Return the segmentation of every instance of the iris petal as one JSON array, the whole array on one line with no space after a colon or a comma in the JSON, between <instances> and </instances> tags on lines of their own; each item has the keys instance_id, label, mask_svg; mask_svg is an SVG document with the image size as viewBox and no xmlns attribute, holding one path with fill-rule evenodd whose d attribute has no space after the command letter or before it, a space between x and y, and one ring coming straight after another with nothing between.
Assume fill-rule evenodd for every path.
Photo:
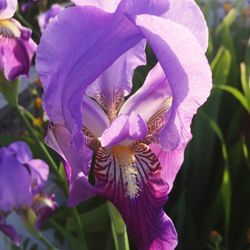
<instances>
[{"instance_id":1,"label":"iris petal","mask_svg":"<svg viewBox=\"0 0 250 250\"><path fill-rule=\"evenodd\" d=\"M122 151L119 160L119 155L113 156L102 150L98 151L96 156L95 167L96 186L99 190L99 194L113 202L120 212L125 221L129 232L137 244L139 249L146 250L150 249L155 250L164 249L173 250L177 244L177 235L172 222L163 211L162 206L167 201L168 185L162 177L161 173L162 169L160 164L156 157L146 145L141 144L134 147L134 161L132 166L128 155L124 155ZM127 166L126 163L126 156L127 158Z\"/></svg>"},{"instance_id":2,"label":"iris petal","mask_svg":"<svg viewBox=\"0 0 250 250\"><path fill-rule=\"evenodd\" d=\"M0 0L0 19L6 19L11 18L14 14L17 8L17 0Z\"/></svg>"},{"instance_id":3,"label":"iris petal","mask_svg":"<svg viewBox=\"0 0 250 250\"><path fill-rule=\"evenodd\" d=\"M13 240L14 243L18 246L20 246L22 241L22 240L21 236L17 234L17 233L13 227L5 223L5 221L0 219L0 231L1 231L12 240Z\"/></svg>"}]
</instances>

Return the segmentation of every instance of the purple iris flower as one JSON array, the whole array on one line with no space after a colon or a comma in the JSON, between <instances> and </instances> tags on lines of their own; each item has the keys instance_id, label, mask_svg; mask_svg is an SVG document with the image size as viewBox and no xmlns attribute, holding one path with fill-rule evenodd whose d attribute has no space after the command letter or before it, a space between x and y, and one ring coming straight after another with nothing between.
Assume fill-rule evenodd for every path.
<instances>
[{"instance_id":1,"label":"purple iris flower","mask_svg":"<svg viewBox=\"0 0 250 250\"><path fill-rule=\"evenodd\" d=\"M208 41L208 31L203 15L194 0L139 0L114 0L110 1L94 0L74 0L75 4L82 5L68 8L59 13L56 20L45 30L38 48L36 65L44 88L44 108L51 122L46 140L48 145L55 149L64 159L70 188L69 205L73 206L95 195L101 195L115 204L126 222L130 234L136 242L139 249L172 250L177 246L177 235L172 222L162 209L172 188L175 177L183 161L185 147L192 137L190 127L193 116L208 97L212 86L211 73L205 54ZM143 86L134 94L127 98L131 91L133 72L137 66L146 64L145 49L146 41L153 50L158 60L157 64L149 73ZM95 186L87 181L93 155Z\"/></svg>"},{"instance_id":2,"label":"purple iris flower","mask_svg":"<svg viewBox=\"0 0 250 250\"><path fill-rule=\"evenodd\" d=\"M41 32L45 32L44 31L49 23L56 17L58 13L64 9L64 7L58 4L53 4L50 9L43 13L39 15L38 20L38 22Z\"/></svg>"},{"instance_id":3,"label":"purple iris flower","mask_svg":"<svg viewBox=\"0 0 250 250\"><path fill-rule=\"evenodd\" d=\"M41 192L46 183L48 178L49 170L48 166L44 161L37 159L32 159L32 154L26 143L20 141L13 143L7 147L0 148L0 230L12 239L13 239L16 244L20 244L20 236L17 234L12 226L6 224L5 218L9 212L10 212L14 209L18 210L27 207L32 207L37 216L37 226L40 226L44 219L49 217L45 215L51 214L51 211L55 209L56 205L53 197L48 197Z\"/></svg>"},{"instance_id":4,"label":"purple iris flower","mask_svg":"<svg viewBox=\"0 0 250 250\"><path fill-rule=\"evenodd\" d=\"M24 74L28 74L31 63L32 58L36 50L37 45L35 43L31 38L31 30L22 26L18 21L12 18L16 10L17 6L17 0L0 0L0 72L2 72L7 80L13 80L20 75Z\"/></svg>"}]
</instances>

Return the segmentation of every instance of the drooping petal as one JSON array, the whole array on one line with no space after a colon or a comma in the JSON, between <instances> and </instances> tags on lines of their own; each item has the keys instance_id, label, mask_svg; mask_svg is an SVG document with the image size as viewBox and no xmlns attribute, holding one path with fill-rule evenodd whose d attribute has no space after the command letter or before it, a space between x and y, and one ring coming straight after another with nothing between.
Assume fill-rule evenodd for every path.
<instances>
[{"instance_id":1,"label":"drooping petal","mask_svg":"<svg viewBox=\"0 0 250 250\"><path fill-rule=\"evenodd\" d=\"M36 50L36 45L31 38L31 32L29 29L22 27L14 18L9 20L0 20L0 54L1 58L0 63L0 70L3 71L5 76L7 80L13 80L20 75L28 75L31 63L32 58Z\"/></svg>"},{"instance_id":2,"label":"drooping petal","mask_svg":"<svg viewBox=\"0 0 250 250\"><path fill-rule=\"evenodd\" d=\"M30 205L32 200L31 185L31 181L29 173L27 169L17 160L15 156L9 154L6 149L0 149L0 210L7 212L14 208L26 205Z\"/></svg>"},{"instance_id":3,"label":"drooping petal","mask_svg":"<svg viewBox=\"0 0 250 250\"><path fill-rule=\"evenodd\" d=\"M14 14L17 8L17 0L0 0L0 20L11 18Z\"/></svg>"},{"instance_id":4,"label":"drooping petal","mask_svg":"<svg viewBox=\"0 0 250 250\"><path fill-rule=\"evenodd\" d=\"M49 166L43 161L39 159L31 159L27 164L27 165L29 168L31 177L32 193L35 194L41 190L45 185L48 179L49 171Z\"/></svg>"},{"instance_id":5,"label":"drooping petal","mask_svg":"<svg viewBox=\"0 0 250 250\"><path fill-rule=\"evenodd\" d=\"M116 150L114 155L110 155L101 149L97 152L95 164L95 168L96 186L99 190L99 194L113 202L120 212L124 219L129 232L135 241L140 250L157 250L162 249L173 250L177 244L177 235L172 222L163 211L162 207L167 199L168 185L162 177L162 168L157 158L145 144L136 145L133 152L129 155L126 147Z\"/></svg>"},{"instance_id":6,"label":"drooping petal","mask_svg":"<svg viewBox=\"0 0 250 250\"><path fill-rule=\"evenodd\" d=\"M37 54L37 69L40 75L44 89L44 104L45 110L50 119L58 123L65 124L70 130L82 128L82 114L81 105L84 92L87 86L91 83L105 70L122 54L140 41L142 38L135 27L130 20L119 12L113 14L107 13L100 9L93 7L81 7L77 6L66 9L59 14L57 19L47 28L42 37Z\"/></svg>"},{"instance_id":7,"label":"drooping petal","mask_svg":"<svg viewBox=\"0 0 250 250\"><path fill-rule=\"evenodd\" d=\"M8 148L9 153L16 157L19 162L24 164L29 162L32 158L32 153L30 149L26 143L22 141L18 141L9 145Z\"/></svg>"},{"instance_id":8,"label":"drooping petal","mask_svg":"<svg viewBox=\"0 0 250 250\"><path fill-rule=\"evenodd\" d=\"M7 236L14 242L16 246L20 246L22 241L22 239L20 235L18 234L17 233L13 227L5 223L5 220L0 218L0 231L4 233Z\"/></svg>"},{"instance_id":9,"label":"drooping petal","mask_svg":"<svg viewBox=\"0 0 250 250\"><path fill-rule=\"evenodd\" d=\"M170 5L168 11L162 16L186 27L196 38L198 42L201 46L203 50L203 52L206 52L208 45L208 28L205 19L201 10L194 0L185 0L179 1L173 0L169 0Z\"/></svg>"},{"instance_id":10,"label":"drooping petal","mask_svg":"<svg viewBox=\"0 0 250 250\"><path fill-rule=\"evenodd\" d=\"M145 45L145 41L141 41L135 46L129 50L125 53L119 58L93 83L86 89L86 94L96 99L104 109L107 113L110 118L112 119L117 115L117 111L124 102L124 97L130 93L132 86L132 79L134 70L140 65L146 64Z\"/></svg>"},{"instance_id":11,"label":"drooping petal","mask_svg":"<svg viewBox=\"0 0 250 250\"><path fill-rule=\"evenodd\" d=\"M166 125L160 132L158 138L158 142L163 149L167 151L172 150L179 147L183 149L188 142L192 138L190 127L193 116L197 111L197 110L206 100L210 93L212 85L211 71L209 65L201 47L195 38L187 29L180 25L169 20L158 17L146 15L137 16L136 22L142 33L147 39L150 45L154 51L165 73L171 89L173 99L169 117ZM186 49L182 49L184 45Z\"/></svg>"},{"instance_id":12,"label":"drooping petal","mask_svg":"<svg viewBox=\"0 0 250 250\"><path fill-rule=\"evenodd\" d=\"M139 140L145 138L145 137L147 133L147 126L143 120L138 114L133 112L129 115L131 116L124 115L120 115L111 123L110 127L106 129L100 138L99 138L103 147L108 147L119 144L124 144L131 143L134 141Z\"/></svg>"},{"instance_id":13,"label":"drooping petal","mask_svg":"<svg viewBox=\"0 0 250 250\"><path fill-rule=\"evenodd\" d=\"M72 148L71 141L72 137L68 130L64 127L60 125L53 125L49 127L47 136L45 140L48 145L59 153L66 163L66 170L67 178L69 182L70 191L68 203L71 207L72 206L93 196L96 195L96 191L94 187L88 182L88 175L90 166L90 162L92 158L92 152L82 144L82 151L77 151Z\"/></svg>"},{"instance_id":14,"label":"drooping petal","mask_svg":"<svg viewBox=\"0 0 250 250\"><path fill-rule=\"evenodd\" d=\"M83 115L83 125L89 129L93 134L93 135L97 137L101 136L103 132L109 125L109 120L106 114L105 113L97 103L88 97L84 95L83 99L83 103L82 105L84 110Z\"/></svg>"},{"instance_id":15,"label":"drooping petal","mask_svg":"<svg viewBox=\"0 0 250 250\"><path fill-rule=\"evenodd\" d=\"M50 9L43 13L38 16L38 22L41 32L45 32L44 31L50 22L56 17L58 13L64 9L64 7L58 4L53 4Z\"/></svg>"},{"instance_id":16,"label":"drooping petal","mask_svg":"<svg viewBox=\"0 0 250 250\"><path fill-rule=\"evenodd\" d=\"M158 111L164 107L166 111L170 108L171 104L172 95L170 87L165 74L158 63L149 73L143 86L133 95L127 100L121 108L119 114L125 114L129 115L133 112L140 114L144 121L148 122L151 117Z\"/></svg>"}]
</instances>

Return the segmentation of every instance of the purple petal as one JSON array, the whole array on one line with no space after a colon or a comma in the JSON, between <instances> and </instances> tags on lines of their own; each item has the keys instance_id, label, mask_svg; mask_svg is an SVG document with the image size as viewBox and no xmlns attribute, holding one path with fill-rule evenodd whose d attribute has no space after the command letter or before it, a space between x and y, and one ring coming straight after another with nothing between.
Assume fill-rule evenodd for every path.
<instances>
[{"instance_id":1,"label":"purple petal","mask_svg":"<svg viewBox=\"0 0 250 250\"><path fill-rule=\"evenodd\" d=\"M0 222L0 231L1 231L7 236L14 242L16 246L20 246L22 242L22 239L20 235L18 235L14 228L12 226L8 225L2 220Z\"/></svg>"},{"instance_id":2,"label":"purple petal","mask_svg":"<svg viewBox=\"0 0 250 250\"><path fill-rule=\"evenodd\" d=\"M201 47L193 35L186 29L182 26L171 21L158 17L146 15L137 16L136 22L142 33L147 39L150 45L153 49L165 73L172 92L173 100L171 109L167 124L160 132L158 139L161 147L167 151L177 148L184 148L192 136L191 134L190 127L193 116L197 111L197 110L206 100L210 93L212 85L211 71L209 65ZM185 44L185 49L183 49L185 40L189 42Z\"/></svg>"},{"instance_id":3,"label":"purple petal","mask_svg":"<svg viewBox=\"0 0 250 250\"><path fill-rule=\"evenodd\" d=\"M170 6L168 10L163 16L163 17L171 20L176 23L180 24L187 28L196 38L198 42L201 46L204 52L206 52L208 45L208 28L205 19L201 10L194 0L185 0L179 1L173 0L169 0L170 4Z\"/></svg>"},{"instance_id":4,"label":"purple petal","mask_svg":"<svg viewBox=\"0 0 250 250\"><path fill-rule=\"evenodd\" d=\"M36 45L31 38L31 31L23 27L14 19L4 20L0 26L2 30L3 34L0 43L0 51L1 59L0 70L4 71L4 74L7 80L13 80L17 77L24 74L28 75L31 63L31 61L36 49ZM4 26L2 25L4 21Z\"/></svg>"},{"instance_id":5,"label":"purple petal","mask_svg":"<svg viewBox=\"0 0 250 250\"><path fill-rule=\"evenodd\" d=\"M101 137L99 138L103 147L108 147L119 144L124 144L130 143L134 141L142 139L146 136L147 132L147 126L143 120L139 115L135 113L131 113L130 116L124 115L120 115L111 123L110 127L106 129Z\"/></svg>"},{"instance_id":6,"label":"purple petal","mask_svg":"<svg viewBox=\"0 0 250 250\"><path fill-rule=\"evenodd\" d=\"M96 191L94 187L88 182L88 175L90 167L90 162L92 158L92 152L82 144L82 151L77 151L72 148L71 141L71 135L68 130L64 127L60 125L50 126L46 139L46 143L52 148L57 151L66 162L66 172L69 183L70 191L68 204L72 206L93 196L96 195Z\"/></svg>"},{"instance_id":7,"label":"purple petal","mask_svg":"<svg viewBox=\"0 0 250 250\"><path fill-rule=\"evenodd\" d=\"M29 167L31 178L32 186L32 190L33 194L35 194L39 192L45 185L48 179L49 171L49 166L44 161L37 159L31 159L27 164Z\"/></svg>"},{"instance_id":8,"label":"purple petal","mask_svg":"<svg viewBox=\"0 0 250 250\"><path fill-rule=\"evenodd\" d=\"M82 128L82 114L81 105L84 92L87 86L91 83L123 53L139 42L142 38L135 27L130 20L119 12L112 14L106 13L100 9L92 7L73 7L66 9L59 14L57 19L47 28L42 37L37 54L37 69L40 75L44 89L44 104L45 110L50 119L58 123L65 124L70 130Z\"/></svg>"},{"instance_id":9,"label":"purple petal","mask_svg":"<svg viewBox=\"0 0 250 250\"><path fill-rule=\"evenodd\" d=\"M137 244L139 249L146 250L150 249L155 250L162 249L173 250L177 244L177 235L172 222L163 211L162 207L167 199L168 185L162 176L162 169L160 164L156 157L145 144L141 144L136 146L129 155L127 147L117 149L113 154L113 156L106 153L102 149L97 152L95 166L96 187L98 188L101 195L113 202L120 212L124 219L129 232Z\"/></svg>"},{"instance_id":10,"label":"purple petal","mask_svg":"<svg viewBox=\"0 0 250 250\"><path fill-rule=\"evenodd\" d=\"M11 18L14 14L17 8L17 0L0 0L0 20L2 19L6 19Z\"/></svg>"},{"instance_id":11,"label":"purple petal","mask_svg":"<svg viewBox=\"0 0 250 250\"><path fill-rule=\"evenodd\" d=\"M41 31L44 32L44 31L48 25L57 15L60 12L64 9L64 7L58 4L53 4L50 9L43 13L38 16L38 23Z\"/></svg>"},{"instance_id":12,"label":"purple petal","mask_svg":"<svg viewBox=\"0 0 250 250\"><path fill-rule=\"evenodd\" d=\"M136 46L129 50L125 53L118 59L93 83L86 89L86 94L96 99L104 109L111 118L115 117L117 112L124 101L124 97L130 93L132 86L132 79L134 70L140 65L146 64L145 45L145 41L142 41L136 45Z\"/></svg>"},{"instance_id":13,"label":"purple petal","mask_svg":"<svg viewBox=\"0 0 250 250\"><path fill-rule=\"evenodd\" d=\"M84 96L83 99L83 124L92 132L94 136L98 137L102 135L103 131L109 126L109 120L106 114L96 102L86 96Z\"/></svg>"},{"instance_id":14,"label":"purple petal","mask_svg":"<svg viewBox=\"0 0 250 250\"><path fill-rule=\"evenodd\" d=\"M143 86L133 95L126 101L119 112L119 114L125 114L129 115L133 112L140 114L144 121L148 122L151 117L159 110L164 106L165 107L169 99L171 99L172 95L170 87L166 77L160 65L158 63L149 73ZM171 105L171 101L170 104L168 102L168 110Z\"/></svg>"},{"instance_id":15,"label":"purple petal","mask_svg":"<svg viewBox=\"0 0 250 250\"><path fill-rule=\"evenodd\" d=\"M0 210L7 212L14 208L26 205L30 205L32 200L31 185L30 186L31 181L30 176L27 170L14 156L10 155L6 149L2 149L0 152Z\"/></svg>"},{"instance_id":16,"label":"purple petal","mask_svg":"<svg viewBox=\"0 0 250 250\"><path fill-rule=\"evenodd\" d=\"M29 147L26 143L22 141L17 141L19 142L15 142L9 145L8 148L7 148L10 153L11 154L16 157L19 162L24 164L29 162L32 158L32 153Z\"/></svg>"}]
</instances>

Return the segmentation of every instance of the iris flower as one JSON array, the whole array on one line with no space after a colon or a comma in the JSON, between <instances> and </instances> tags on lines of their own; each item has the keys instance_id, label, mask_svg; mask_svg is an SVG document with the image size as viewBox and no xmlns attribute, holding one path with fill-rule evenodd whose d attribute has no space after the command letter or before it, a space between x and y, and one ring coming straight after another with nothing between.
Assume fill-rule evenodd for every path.
<instances>
[{"instance_id":1,"label":"iris flower","mask_svg":"<svg viewBox=\"0 0 250 250\"><path fill-rule=\"evenodd\" d=\"M16 10L17 6L17 0L0 0L0 72L2 72L7 80L13 80L20 75L28 74L32 58L35 52L37 47L35 43L31 38L31 30L22 26L18 21L12 18Z\"/></svg>"},{"instance_id":2,"label":"iris flower","mask_svg":"<svg viewBox=\"0 0 250 250\"><path fill-rule=\"evenodd\" d=\"M171 250L177 246L177 235L172 222L162 209L172 188L175 177L183 161L185 147L192 137L190 127L193 116L206 100L211 90L211 72L205 54L207 48L208 36L207 26L200 10L193 0L139 0L114 0L108 1L96 0L73 0L77 6L67 8L59 13L55 21L48 26L42 37L38 48L36 66L41 78L44 91L43 101L45 111L51 121L48 131L46 142L64 158L70 188L69 205L73 206L95 195L99 195L111 201L119 210L126 223L129 233L140 249ZM133 72L137 66L146 64L145 49L146 41L152 49L158 61L155 67L149 72L144 84L136 93L131 96ZM94 186L87 181L91 163L94 167L95 183Z\"/></svg>"},{"instance_id":3,"label":"iris flower","mask_svg":"<svg viewBox=\"0 0 250 250\"><path fill-rule=\"evenodd\" d=\"M49 169L47 164L41 160L32 158L32 155L30 150L26 143L20 141L13 143L7 147L0 148L0 230L8 236L18 245L21 243L21 237L18 235L13 227L7 224L6 219L7 215L14 209L18 211L20 215L25 207L31 207L37 216L36 226L39 227L48 217L56 207L56 204L53 199L53 195L49 197L42 193L42 190L48 180Z\"/></svg>"}]
</instances>

